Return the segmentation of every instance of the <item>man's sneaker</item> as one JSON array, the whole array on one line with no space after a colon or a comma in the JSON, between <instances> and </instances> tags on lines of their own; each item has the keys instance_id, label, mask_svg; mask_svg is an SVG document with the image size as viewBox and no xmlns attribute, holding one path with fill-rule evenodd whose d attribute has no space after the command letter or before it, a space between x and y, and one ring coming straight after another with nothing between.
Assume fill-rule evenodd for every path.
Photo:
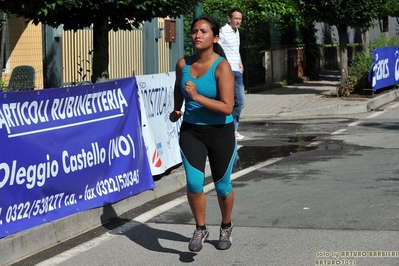
<instances>
[{"instance_id":1,"label":"man's sneaker","mask_svg":"<svg viewBox=\"0 0 399 266\"><path fill-rule=\"evenodd\" d=\"M220 228L220 235L219 240L217 245L217 249L224 250L226 250L230 248L232 244L232 236L231 236L233 228L233 223L230 228L224 229Z\"/></svg>"},{"instance_id":2,"label":"man's sneaker","mask_svg":"<svg viewBox=\"0 0 399 266\"><path fill-rule=\"evenodd\" d=\"M194 252L198 252L202 249L203 245L203 242L208 238L210 229L206 228L206 230L204 230L196 229L193 234L192 238L189 243L188 247L190 251Z\"/></svg>"},{"instance_id":3,"label":"man's sneaker","mask_svg":"<svg viewBox=\"0 0 399 266\"><path fill-rule=\"evenodd\" d=\"M236 140L243 140L245 137L238 132L236 130L235 133Z\"/></svg>"}]
</instances>

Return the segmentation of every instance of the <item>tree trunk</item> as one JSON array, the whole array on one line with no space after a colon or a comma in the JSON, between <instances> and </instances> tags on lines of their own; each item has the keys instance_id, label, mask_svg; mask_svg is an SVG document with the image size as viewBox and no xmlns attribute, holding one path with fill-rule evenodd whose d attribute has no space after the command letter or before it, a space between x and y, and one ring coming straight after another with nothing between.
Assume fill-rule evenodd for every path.
<instances>
[{"instance_id":1,"label":"tree trunk","mask_svg":"<svg viewBox=\"0 0 399 266\"><path fill-rule=\"evenodd\" d=\"M108 22L108 17L104 16L98 16L95 20L93 24L93 54L92 71L92 75L91 79L93 83L107 81L109 78L108 66L109 64L109 52L108 48L109 42L108 31L109 33Z\"/></svg>"},{"instance_id":2,"label":"tree trunk","mask_svg":"<svg viewBox=\"0 0 399 266\"><path fill-rule=\"evenodd\" d=\"M389 20L388 16L383 16L382 21L382 29L381 27L382 34L385 38L389 38L389 28L388 30L389 24Z\"/></svg>"},{"instance_id":3,"label":"tree trunk","mask_svg":"<svg viewBox=\"0 0 399 266\"><path fill-rule=\"evenodd\" d=\"M0 22L0 78L2 78L2 72L3 64L5 57L4 59L5 51L4 53L5 45L5 39L6 29L7 25L5 24L8 22L4 21L2 22ZM1 83L0 85L0 92L1 90Z\"/></svg>"},{"instance_id":4,"label":"tree trunk","mask_svg":"<svg viewBox=\"0 0 399 266\"><path fill-rule=\"evenodd\" d=\"M370 43L369 30L367 29L363 29L362 32L362 49L364 53L369 54L370 51L369 46L370 48Z\"/></svg>"},{"instance_id":5,"label":"tree trunk","mask_svg":"<svg viewBox=\"0 0 399 266\"><path fill-rule=\"evenodd\" d=\"M348 57L347 46L348 40L347 25L345 24L341 24L337 26L339 37L339 41L340 59L341 79L341 84L343 84L348 74Z\"/></svg>"}]
</instances>

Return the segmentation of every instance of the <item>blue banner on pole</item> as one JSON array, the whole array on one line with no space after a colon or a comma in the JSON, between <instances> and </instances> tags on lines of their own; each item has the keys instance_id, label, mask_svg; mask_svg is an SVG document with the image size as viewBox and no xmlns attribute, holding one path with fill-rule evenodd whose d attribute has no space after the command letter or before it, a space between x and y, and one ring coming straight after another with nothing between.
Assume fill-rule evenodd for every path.
<instances>
[{"instance_id":1,"label":"blue banner on pole","mask_svg":"<svg viewBox=\"0 0 399 266\"><path fill-rule=\"evenodd\" d=\"M140 111L138 101L136 79L133 77L109 82L72 87L20 92L0 93L0 238L77 212L110 204L155 187L147 157L142 134Z\"/></svg>"},{"instance_id":2,"label":"blue banner on pole","mask_svg":"<svg viewBox=\"0 0 399 266\"><path fill-rule=\"evenodd\" d=\"M370 71L369 75L369 79L371 83L373 91L377 91L379 89L389 87L399 83L399 46L388 46L390 47L377 48L373 50L372 56L373 62Z\"/></svg>"}]
</instances>

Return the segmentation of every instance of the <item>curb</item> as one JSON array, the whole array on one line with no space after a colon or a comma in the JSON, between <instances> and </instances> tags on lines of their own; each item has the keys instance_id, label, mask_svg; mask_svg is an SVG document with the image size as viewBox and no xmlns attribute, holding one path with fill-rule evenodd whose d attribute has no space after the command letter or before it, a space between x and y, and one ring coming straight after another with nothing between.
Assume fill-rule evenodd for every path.
<instances>
[{"instance_id":1,"label":"curb","mask_svg":"<svg viewBox=\"0 0 399 266\"><path fill-rule=\"evenodd\" d=\"M345 115L352 114L369 112L374 110L378 108L383 105L393 101L399 97L399 90L395 90L376 97L367 101L363 103L340 103L332 105L316 108L277 114L276 117L292 118L305 117L330 116L328 115Z\"/></svg>"},{"instance_id":2,"label":"curb","mask_svg":"<svg viewBox=\"0 0 399 266\"><path fill-rule=\"evenodd\" d=\"M363 113L368 111L366 102L362 103L342 103L321 107L299 111L289 112L285 113L277 114L277 117L307 117L337 115L351 114L358 113Z\"/></svg>"},{"instance_id":3,"label":"curb","mask_svg":"<svg viewBox=\"0 0 399 266\"><path fill-rule=\"evenodd\" d=\"M260 121L266 119L270 119L274 120L279 118L290 119L305 118L313 118L336 115L345 115L359 113L364 113L369 112L375 110L383 105L393 101L399 98L399 89L376 97L367 101L354 103L346 102L308 109L297 111L273 114L269 113L259 114L247 114L241 116L240 121L253 122Z\"/></svg>"},{"instance_id":4,"label":"curb","mask_svg":"<svg viewBox=\"0 0 399 266\"><path fill-rule=\"evenodd\" d=\"M385 104L395 100L398 98L399 98L399 90L395 90L390 92L379 96L375 98L368 101L367 103L367 107L368 111L372 111Z\"/></svg>"}]
</instances>

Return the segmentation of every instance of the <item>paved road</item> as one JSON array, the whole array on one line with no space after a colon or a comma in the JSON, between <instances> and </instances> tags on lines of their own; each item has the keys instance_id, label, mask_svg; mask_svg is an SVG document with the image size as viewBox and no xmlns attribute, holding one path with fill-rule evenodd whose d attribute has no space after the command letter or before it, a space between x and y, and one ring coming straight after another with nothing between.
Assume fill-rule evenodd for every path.
<instances>
[{"instance_id":1,"label":"paved road","mask_svg":"<svg viewBox=\"0 0 399 266\"><path fill-rule=\"evenodd\" d=\"M54 257L37 265L181 265L189 263L193 265L300 265L334 265L391 266L399 264L399 226L397 194L397 152L399 145L395 140L399 122L399 103L393 103L387 111L323 119L275 122L272 126L259 123L243 123L243 131L249 138L242 142L243 147L268 150L272 141L277 142L277 148L285 141L299 147L288 156L276 157L236 172L232 177L236 198L233 219L235 224L232 249L220 252L215 248L220 220L220 216L212 183L206 186L208 203L207 220L211 228L211 236L200 253L189 252L187 246L194 224L183 190L173 193L174 198L162 199L124 215L125 224ZM289 136L304 136L295 141Z\"/></svg>"}]
</instances>

